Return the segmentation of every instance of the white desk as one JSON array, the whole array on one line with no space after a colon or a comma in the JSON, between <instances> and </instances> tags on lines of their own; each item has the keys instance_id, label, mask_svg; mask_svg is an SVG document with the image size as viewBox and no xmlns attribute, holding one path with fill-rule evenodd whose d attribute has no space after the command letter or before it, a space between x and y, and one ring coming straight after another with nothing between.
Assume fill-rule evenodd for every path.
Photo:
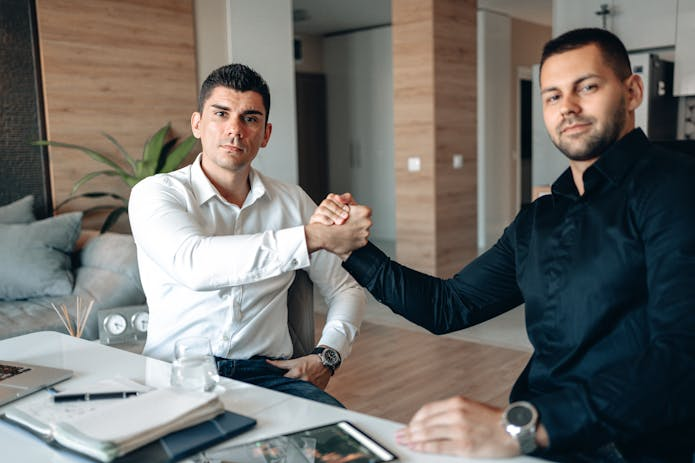
<instances>
[{"instance_id":1,"label":"white desk","mask_svg":"<svg viewBox=\"0 0 695 463\"><path fill-rule=\"evenodd\" d=\"M352 422L397 454L402 462L425 462L430 463L465 462L473 460L416 453L396 444L394 436L402 424L326 405L228 379L222 378L221 384L227 390L221 397L227 409L257 419L257 425L254 429L222 444L243 443L266 437L345 419ZM70 369L76 374L69 380L70 384L89 383L119 375L156 387L168 386L170 364L140 355L105 346L95 342L77 339L55 332L39 332L0 341L0 359ZM38 438L7 423L0 422L0 444L2 461L32 463L89 461L74 455L59 451L45 444ZM509 460L484 460L488 462L503 461L517 463L528 463L541 461L530 457L521 457ZM47 395L46 390L35 393ZM21 400L29 400L33 395Z\"/></svg>"}]
</instances>

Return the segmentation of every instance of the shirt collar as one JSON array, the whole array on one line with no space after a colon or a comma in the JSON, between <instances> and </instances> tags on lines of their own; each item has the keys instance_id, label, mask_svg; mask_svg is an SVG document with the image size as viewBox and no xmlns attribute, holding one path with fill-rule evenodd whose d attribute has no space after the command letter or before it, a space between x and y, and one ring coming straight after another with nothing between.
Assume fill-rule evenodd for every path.
<instances>
[{"instance_id":1,"label":"shirt collar","mask_svg":"<svg viewBox=\"0 0 695 463\"><path fill-rule=\"evenodd\" d=\"M627 134L604 152L595 163L585 171L583 176L584 180L585 192L589 193L603 183L602 178L611 183L618 184L626 176L636 163L637 159L646 149L649 145L648 139L640 128L637 128ZM579 194L572 176L571 169L567 168L563 173L552 185L552 193L577 199Z\"/></svg>"},{"instance_id":2,"label":"shirt collar","mask_svg":"<svg viewBox=\"0 0 695 463\"><path fill-rule=\"evenodd\" d=\"M208 178L205 174L202 168L202 152L196 158L191 167L191 184L195 195L198 199L199 206L203 204L216 196L220 201L227 202ZM259 172L252 168L250 171L250 183L251 187L244 204L243 207L249 206L259 199L267 195L270 199L270 194L267 189L262 176Z\"/></svg>"},{"instance_id":3,"label":"shirt collar","mask_svg":"<svg viewBox=\"0 0 695 463\"><path fill-rule=\"evenodd\" d=\"M268 191L264 182L262 174L256 170L252 168L250 172L250 182L251 188L249 193L244 203L243 208L251 205L262 197L267 196L269 200L272 199L269 191Z\"/></svg>"}]
</instances>

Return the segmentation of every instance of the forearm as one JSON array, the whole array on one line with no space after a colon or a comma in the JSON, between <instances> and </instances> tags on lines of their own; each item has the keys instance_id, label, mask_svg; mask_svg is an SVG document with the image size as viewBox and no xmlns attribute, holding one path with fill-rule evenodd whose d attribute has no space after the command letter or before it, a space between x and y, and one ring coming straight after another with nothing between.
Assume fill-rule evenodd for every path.
<instances>
[{"instance_id":1,"label":"forearm","mask_svg":"<svg viewBox=\"0 0 695 463\"><path fill-rule=\"evenodd\" d=\"M356 339L365 312L366 304L366 296L364 290L355 284L355 286L346 288L337 295L332 301L328 302L328 311L326 317L326 322L323 328L318 344L329 346L339 351L343 360L347 359L350 354L352 345Z\"/></svg>"},{"instance_id":2,"label":"forearm","mask_svg":"<svg viewBox=\"0 0 695 463\"><path fill-rule=\"evenodd\" d=\"M144 190L138 185L133 191L129 212L132 232L140 253L145 255L158 268L182 285L194 290L213 290L221 287L252 283L310 265L306 247L303 226L243 235L217 235L182 204L180 199L150 185L146 185Z\"/></svg>"},{"instance_id":3,"label":"forearm","mask_svg":"<svg viewBox=\"0 0 695 463\"><path fill-rule=\"evenodd\" d=\"M318 342L331 347L339 351L343 359L347 358L360 327L366 307L366 293L348 273L341 266L337 257L325 251L320 251L312 255L312 264L309 270L309 275L328 307L325 324Z\"/></svg>"},{"instance_id":4,"label":"forearm","mask_svg":"<svg viewBox=\"0 0 695 463\"><path fill-rule=\"evenodd\" d=\"M409 320L437 334L445 333L461 329L479 323L520 304L521 297L512 274L494 274L498 281L492 291L487 290L491 287L488 278L491 274L486 271L487 266L484 261L471 268L466 267L467 275L460 278L445 280L421 273L392 261L380 250L372 244L368 244L365 248L355 251L343 265L361 285L365 286L378 301L386 305Z\"/></svg>"},{"instance_id":5,"label":"forearm","mask_svg":"<svg viewBox=\"0 0 695 463\"><path fill-rule=\"evenodd\" d=\"M306 251L301 226L296 228L239 236L233 235L209 237L194 236L177 243L176 253L160 255L160 266L164 268L182 284L197 291L213 290L225 287L254 283L309 266L309 257Z\"/></svg>"}]
</instances>

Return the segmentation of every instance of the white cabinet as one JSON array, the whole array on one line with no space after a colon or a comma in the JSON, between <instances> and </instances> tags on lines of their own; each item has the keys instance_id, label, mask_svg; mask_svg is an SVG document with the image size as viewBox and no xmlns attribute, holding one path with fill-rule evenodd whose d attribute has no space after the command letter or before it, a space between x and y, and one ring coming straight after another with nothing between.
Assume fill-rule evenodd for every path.
<instances>
[{"instance_id":1,"label":"white cabinet","mask_svg":"<svg viewBox=\"0 0 695 463\"><path fill-rule=\"evenodd\" d=\"M695 0L679 0L675 57L674 82L674 94L679 96L686 95L695 95Z\"/></svg>"},{"instance_id":2,"label":"white cabinet","mask_svg":"<svg viewBox=\"0 0 695 463\"><path fill-rule=\"evenodd\" d=\"M553 0L553 37L572 29L586 27L603 27L603 19L605 15L605 28L619 36L629 51L668 47L673 47L676 42L676 25L677 9L679 0L571 0ZM596 14L601 11L604 4L609 14L603 15Z\"/></svg>"}]
</instances>

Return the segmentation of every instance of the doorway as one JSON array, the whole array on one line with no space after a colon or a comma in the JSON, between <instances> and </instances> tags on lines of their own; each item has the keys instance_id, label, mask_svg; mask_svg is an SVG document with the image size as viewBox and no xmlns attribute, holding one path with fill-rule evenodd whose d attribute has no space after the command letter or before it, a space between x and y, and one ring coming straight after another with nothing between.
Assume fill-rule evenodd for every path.
<instances>
[{"instance_id":1,"label":"doorway","mask_svg":"<svg viewBox=\"0 0 695 463\"><path fill-rule=\"evenodd\" d=\"M518 87L517 138L518 161L517 166L517 211L523 206L532 202L532 129L533 111L532 113L533 88L530 68L519 68L517 83Z\"/></svg>"},{"instance_id":2,"label":"doorway","mask_svg":"<svg viewBox=\"0 0 695 463\"><path fill-rule=\"evenodd\" d=\"M308 73L296 73L296 96L297 128L298 160L298 176L299 184L317 205L324 199L328 192L328 172L326 128L326 82L324 74Z\"/></svg>"}]
</instances>

